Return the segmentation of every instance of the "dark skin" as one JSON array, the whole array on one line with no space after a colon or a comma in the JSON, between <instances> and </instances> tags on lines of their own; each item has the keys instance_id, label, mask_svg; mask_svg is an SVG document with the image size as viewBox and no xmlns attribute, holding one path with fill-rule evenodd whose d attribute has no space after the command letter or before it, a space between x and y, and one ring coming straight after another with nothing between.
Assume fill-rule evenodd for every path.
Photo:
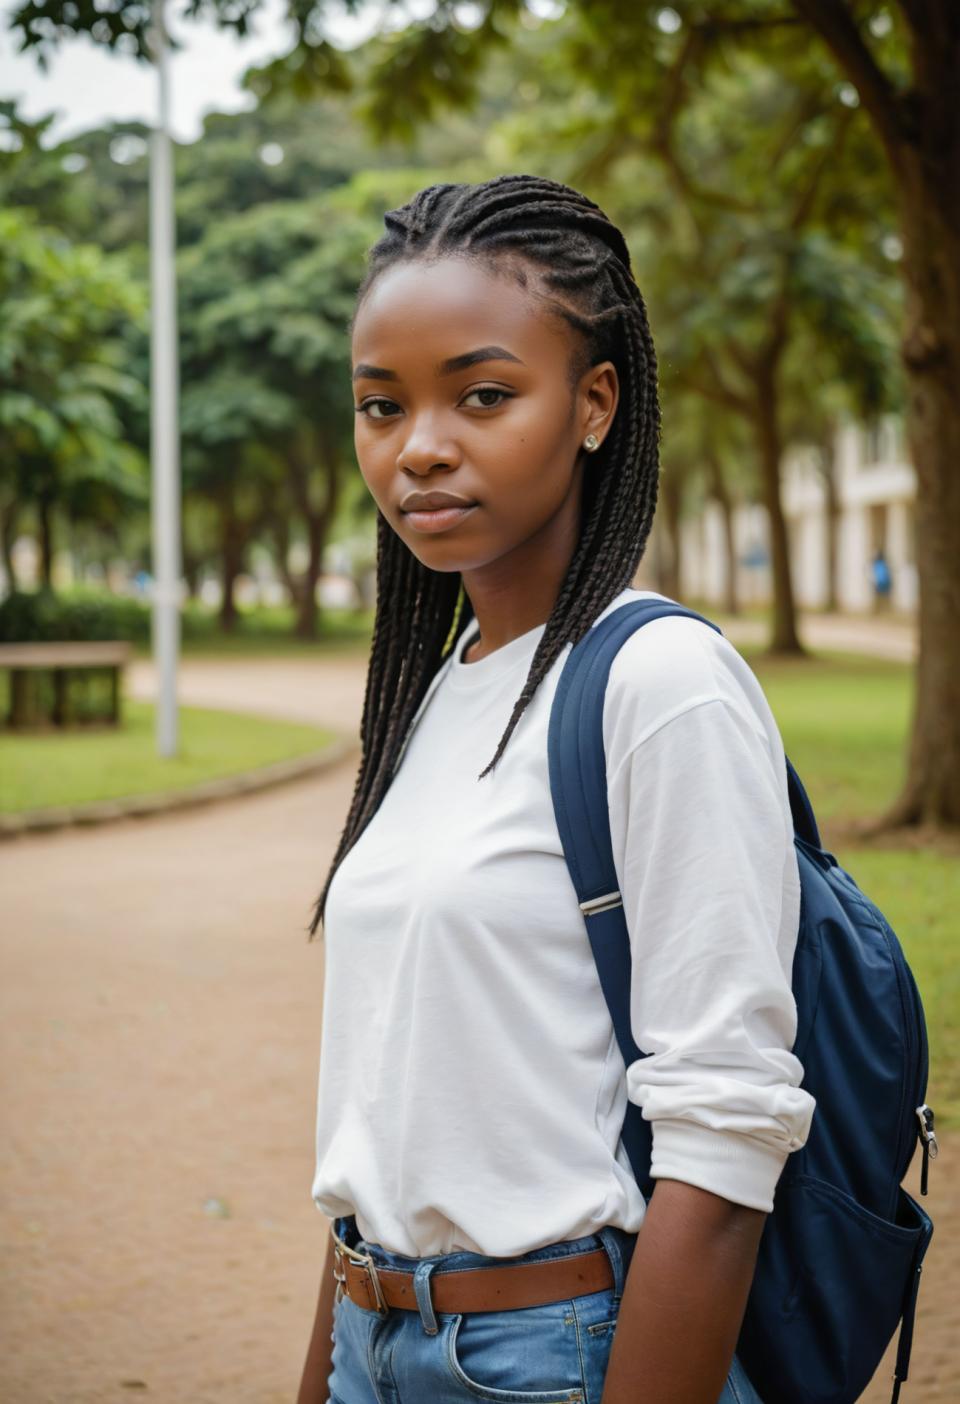
<instances>
[{"instance_id":1,"label":"dark skin","mask_svg":"<svg viewBox=\"0 0 960 1404\"><path fill-rule=\"evenodd\" d=\"M536 291L536 275L523 290L507 268L494 270L460 258L394 266L379 276L356 314L352 347L357 415L355 441L360 471L381 512L419 560L435 571L459 571L481 630L465 661L476 661L548 619L577 543L583 480L592 463L583 441L592 432L601 443L611 427L620 396L616 369L609 361L588 368L571 384L576 334ZM683 1182L661 1179L650 1202L630 1265L601 1404L716 1404L729 1371L752 1278L765 1215ZM331 1351L332 1273L325 1266L313 1334L297 1404L326 1404ZM413 488L452 492L477 505L441 532L419 529L400 508L401 499ZM495 358L450 370L444 363L482 348L499 348Z\"/></svg>"},{"instance_id":2,"label":"dark skin","mask_svg":"<svg viewBox=\"0 0 960 1404\"><path fill-rule=\"evenodd\" d=\"M353 350L357 458L365 483L389 523L417 558L434 571L459 571L480 626L480 638L466 661L480 658L548 619L577 540L583 475L591 461L581 445L590 432L602 441L612 422L618 399L617 371L609 361L587 370L572 393L568 372L573 346L566 324L506 274L495 275L465 260L449 259L435 264L413 263L390 268L374 284L354 321ZM401 499L412 489L443 489L476 501L477 508L453 528L433 535L417 529L400 509ZM493 346L508 352L515 360L498 357L444 375L436 372L443 360ZM364 369L394 371L397 380L357 372Z\"/></svg>"}]
</instances>

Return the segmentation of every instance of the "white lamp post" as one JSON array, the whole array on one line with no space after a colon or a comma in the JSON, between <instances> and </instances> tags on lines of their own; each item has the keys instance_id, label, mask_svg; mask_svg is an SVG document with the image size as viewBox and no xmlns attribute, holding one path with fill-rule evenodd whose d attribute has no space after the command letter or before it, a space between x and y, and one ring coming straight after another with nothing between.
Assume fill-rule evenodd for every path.
<instances>
[{"instance_id":1,"label":"white lamp post","mask_svg":"<svg viewBox=\"0 0 960 1404\"><path fill-rule=\"evenodd\" d=\"M150 163L151 368L151 502L153 598L152 613L153 654L158 680L156 731L158 751L163 756L174 756L178 748L178 722L176 680L180 639L179 584L181 569L180 519L181 515L178 395L178 372L172 146L169 127L170 113L169 56L164 12L165 0L155 0L151 44L158 80L160 112L152 134Z\"/></svg>"}]
</instances>

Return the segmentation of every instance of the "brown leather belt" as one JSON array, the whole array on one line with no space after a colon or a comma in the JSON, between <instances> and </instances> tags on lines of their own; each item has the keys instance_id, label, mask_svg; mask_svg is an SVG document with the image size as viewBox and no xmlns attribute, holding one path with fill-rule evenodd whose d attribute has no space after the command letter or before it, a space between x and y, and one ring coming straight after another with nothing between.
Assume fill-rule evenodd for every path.
<instances>
[{"instance_id":1,"label":"brown leather belt","mask_svg":"<svg viewBox=\"0 0 960 1404\"><path fill-rule=\"evenodd\" d=\"M441 1313L497 1311L545 1304L603 1290L615 1285L607 1251L603 1248L555 1259L473 1269L444 1271L441 1267L428 1280L434 1311ZM391 1309L418 1310L413 1285L413 1272L376 1265L372 1257L347 1246L331 1228L333 1243L333 1272L338 1283L337 1300L345 1293L353 1303L384 1316Z\"/></svg>"}]
</instances>

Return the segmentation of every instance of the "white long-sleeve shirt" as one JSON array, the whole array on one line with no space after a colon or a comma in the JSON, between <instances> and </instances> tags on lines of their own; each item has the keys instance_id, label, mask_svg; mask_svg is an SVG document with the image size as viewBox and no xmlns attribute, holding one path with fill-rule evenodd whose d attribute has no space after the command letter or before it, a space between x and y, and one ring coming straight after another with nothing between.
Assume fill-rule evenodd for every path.
<instances>
[{"instance_id":1,"label":"white long-sleeve shirt","mask_svg":"<svg viewBox=\"0 0 960 1404\"><path fill-rule=\"evenodd\" d=\"M638 1230L646 1209L619 1138L628 1097L640 1104L653 1129L653 1174L695 1184L743 1205L768 1210L786 1156L805 1142L814 1105L791 1051L797 1024L790 979L799 918L799 887L781 738L757 680L731 644L698 621L673 617L653 622L629 637L614 660L605 697L603 727L614 855L632 948L631 1024L637 1046L651 1055L624 1068L557 830L549 787L547 737L550 708L569 644L543 679L493 772L478 780L499 741L545 626L540 625L473 663L461 657L479 630L474 620L438 672L414 720L391 787L330 885L324 927L326 955L313 1200L330 1217L354 1212L365 1239L416 1257L465 1249L507 1257L611 1224ZM627 588L597 616L651 593Z\"/></svg>"}]
</instances>

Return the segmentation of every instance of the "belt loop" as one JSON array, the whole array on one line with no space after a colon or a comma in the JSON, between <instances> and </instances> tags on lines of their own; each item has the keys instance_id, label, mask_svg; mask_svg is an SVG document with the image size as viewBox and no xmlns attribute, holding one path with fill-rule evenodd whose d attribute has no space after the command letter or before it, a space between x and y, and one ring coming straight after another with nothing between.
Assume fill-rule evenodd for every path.
<instances>
[{"instance_id":1,"label":"belt loop","mask_svg":"<svg viewBox=\"0 0 960 1404\"><path fill-rule=\"evenodd\" d=\"M348 1247L355 1247L359 1237L355 1216L351 1215L333 1217L331 1224L331 1228L334 1236Z\"/></svg>"},{"instance_id":2,"label":"belt loop","mask_svg":"<svg viewBox=\"0 0 960 1404\"><path fill-rule=\"evenodd\" d=\"M610 1225L606 1225L598 1231L598 1235L607 1253L611 1266L614 1278L614 1303L618 1304L623 1294L625 1282L625 1269L620 1240L614 1227Z\"/></svg>"},{"instance_id":3,"label":"belt loop","mask_svg":"<svg viewBox=\"0 0 960 1404\"><path fill-rule=\"evenodd\" d=\"M424 1259L418 1265L414 1272L413 1280L414 1292L424 1331L429 1335L438 1335L439 1328L433 1306L430 1287L430 1275L437 1264L436 1259Z\"/></svg>"}]
</instances>

